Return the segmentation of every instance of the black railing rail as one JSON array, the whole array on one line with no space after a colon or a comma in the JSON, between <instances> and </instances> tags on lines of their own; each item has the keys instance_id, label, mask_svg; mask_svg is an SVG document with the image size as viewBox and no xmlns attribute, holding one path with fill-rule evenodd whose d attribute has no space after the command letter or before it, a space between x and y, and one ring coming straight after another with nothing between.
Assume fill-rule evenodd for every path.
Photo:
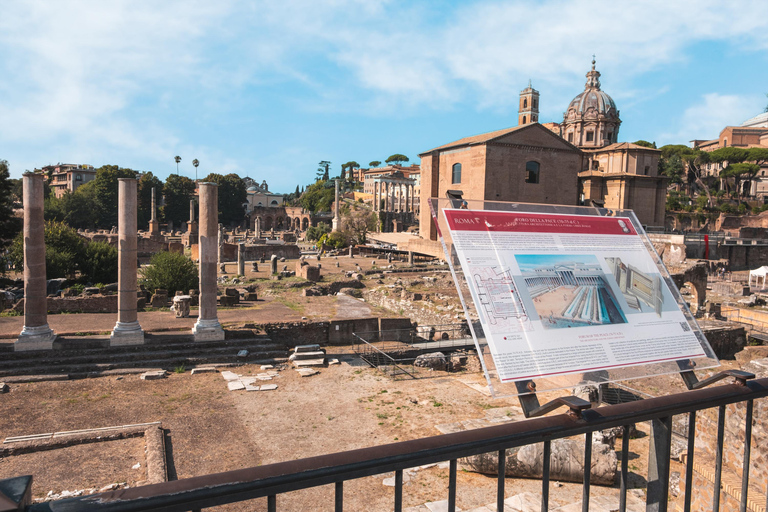
<instances>
[{"instance_id":1,"label":"black railing rail","mask_svg":"<svg viewBox=\"0 0 768 512\"><path fill-rule=\"evenodd\" d=\"M768 396L768 377L701 389L633 402L536 418L489 427L250 468L33 505L26 508L27 512L189 511L268 496L268 510L277 510L279 494L322 485L336 484L335 511L343 510L343 481L395 471L394 511L402 510L402 471L416 466L450 460L449 508L455 507L457 458L497 451L500 455L499 472L503 475L505 449L544 442L544 454L550 453L551 441L613 427L624 427L625 434L630 424L652 420L658 426L652 435L649 465L648 486L648 507L652 510L666 510L669 476L669 459L671 436L670 424L673 415L690 413L692 432L696 411L719 407L721 420L727 404L746 402L749 413L754 400ZM626 504L627 458L628 443L624 442L621 472L620 505ZM589 510L589 464L586 465L582 509ZM499 479L497 503L499 512L504 508L504 476ZM549 495L549 475L546 471L542 483L542 503L547 504ZM585 435L585 461L591 454L591 435ZM686 482L686 506L690 507L690 477ZM745 443L745 466L749 465L749 438ZM687 462L690 475L694 457L691 449ZM713 509L718 509L720 493L716 492ZM717 452L722 453L722 436L718 436ZM745 424L751 424L752 418L748 412ZM718 462L718 475L722 462L721 458ZM694 443L690 435L689 446Z\"/></svg>"}]
</instances>

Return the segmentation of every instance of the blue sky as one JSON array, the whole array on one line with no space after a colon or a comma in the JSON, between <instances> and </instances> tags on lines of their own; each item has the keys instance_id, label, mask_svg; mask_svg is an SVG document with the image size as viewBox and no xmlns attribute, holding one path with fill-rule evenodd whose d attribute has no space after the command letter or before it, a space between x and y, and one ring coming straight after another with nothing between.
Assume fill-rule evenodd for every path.
<instances>
[{"instance_id":1,"label":"blue sky","mask_svg":"<svg viewBox=\"0 0 768 512\"><path fill-rule=\"evenodd\" d=\"M119 165L155 173L163 180L177 168L172 157L181 155L180 172L194 178L193 158L200 159L200 178L210 172L233 172L268 182L272 191L287 192L313 181L319 160L331 160L334 175L350 159L363 164L402 152L418 163L418 153L462 137L517 125L517 96L530 80L541 93L541 121L560 121L567 104L582 88L594 53L604 90L613 97L621 113L620 141L644 139L662 144L716 137L722 127L739 123L763 111L768 101L768 2L760 1L483 1L467 2L370 0L285 1L0 0L0 157L9 161L13 178L26 170L57 162Z\"/></svg>"}]
</instances>

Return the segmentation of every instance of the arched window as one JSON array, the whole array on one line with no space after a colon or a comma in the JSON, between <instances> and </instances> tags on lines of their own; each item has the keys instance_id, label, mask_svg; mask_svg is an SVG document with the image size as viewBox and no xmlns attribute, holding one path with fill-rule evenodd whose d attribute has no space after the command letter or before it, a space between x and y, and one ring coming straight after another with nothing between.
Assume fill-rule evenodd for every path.
<instances>
[{"instance_id":1,"label":"arched window","mask_svg":"<svg viewBox=\"0 0 768 512\"><path fill-rule=\"evenodd\" d=\"M277 200L272 200L271 203L271 205L278 205L278 204Z\"/></svg>"},{"instance_id":2,"label":"arched window","mask_svg":"<svg viewBox=\"0 0 768 512\"><path fill-rule=\"evenodd\" d=\"M462 167L461 163L457 163L452 166L452 184L461 183L461 175Z\"/></svg>"},{"instance_id":3,"label":"arched window","mask_svg":"<svg viewBox=\"0 0 768 512\"><path fill-rule=\"evenodd\" d=\"M523 108L527 108L528 105L527 100L528 99L524 99L523 104Z\"/></svg>"},{"instance_id":4,"label":"arched window","mask_svg":"<svg viewBox=\"0 0 768 512\"><path fill-rule=\"evenodd\" d=\"M525 116L523 116L523 119L522 124L527 124L527 117Z\"/></svg>"},{"instance_id":5,"label":"arched window","mask_svg":"<svg viewBox=\"0 0 768 512\"><path fill-rule=\"evenodd\" d=\"M539 177L540 163L533 161L528 161L526 164L526 174L525 183L539 183Z\"/></svg>"}]
</instances>

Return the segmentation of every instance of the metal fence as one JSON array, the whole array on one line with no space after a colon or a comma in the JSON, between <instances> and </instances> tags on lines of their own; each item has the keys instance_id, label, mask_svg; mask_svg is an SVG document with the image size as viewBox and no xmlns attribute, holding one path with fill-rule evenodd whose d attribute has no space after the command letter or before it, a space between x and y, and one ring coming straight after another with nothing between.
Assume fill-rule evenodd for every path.
<instances>
[{"instance_id":1,"label":"metal fence","mask_svg":"<svg viewBox=\"0 0 768 512\"><path fill-rule=\"evenodd\" d=\"M683 510L690 511L696 427L696 412L718 407L717 439L714 489L720 489L723 464L723 446L726 404L745 403L741 510L747 509L754 400L768 396L768 379L748 380L749 376L737 376L736 383L704 388L667 396L589 409L589 403L572 398L562 402L571 408L566 413L541 417L484 428L221 473L40 504L18 508L30 512L74 512L193 511L225 504L266 497L269 511L277 511L282 493L331 484L335 486L333 510L344 511L344 483L349 480L395 471L393 510L401 512L403 500L403 471L416 466L449 461L448 510L455 511L458 460L463 457L493 452L498 453L497 510L503 512L505 504L505 450L537 443L544 445L541 511L548 510L550 495L550 451L552 441L578 435L584 436L584 462L582 510L589 511L592 432L622 426L625 436L622 448L618 510L625 511L628 482L628 457L631 441L627 441L630 425L651 420L654 426L650 441L647 498L647 510L666 511L668 506L672 420L674 415L688 415L688 447ZM715 492L711 509L719 510L721 493ZM1 481L0 489L9 488L9 481ZM765 443L765 439L755 438L755 445Z\"/></svg>"}]
</instances>

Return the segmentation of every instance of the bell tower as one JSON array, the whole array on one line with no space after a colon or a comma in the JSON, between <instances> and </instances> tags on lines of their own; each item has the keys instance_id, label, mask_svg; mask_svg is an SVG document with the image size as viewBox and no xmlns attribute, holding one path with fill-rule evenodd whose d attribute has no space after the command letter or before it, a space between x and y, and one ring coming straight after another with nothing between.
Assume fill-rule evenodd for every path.
<instances>
[{"instance_id":1,"label":"bell tower","mask_svg":"<svg viewBox=\"0 0 768 512\"><path fill-rule=\"evenodd\" d=\"M519 107L518 126L539 122L539 92L532 88L530 79L527 88L520 92Z\"/></svg>"}]
</instances>

